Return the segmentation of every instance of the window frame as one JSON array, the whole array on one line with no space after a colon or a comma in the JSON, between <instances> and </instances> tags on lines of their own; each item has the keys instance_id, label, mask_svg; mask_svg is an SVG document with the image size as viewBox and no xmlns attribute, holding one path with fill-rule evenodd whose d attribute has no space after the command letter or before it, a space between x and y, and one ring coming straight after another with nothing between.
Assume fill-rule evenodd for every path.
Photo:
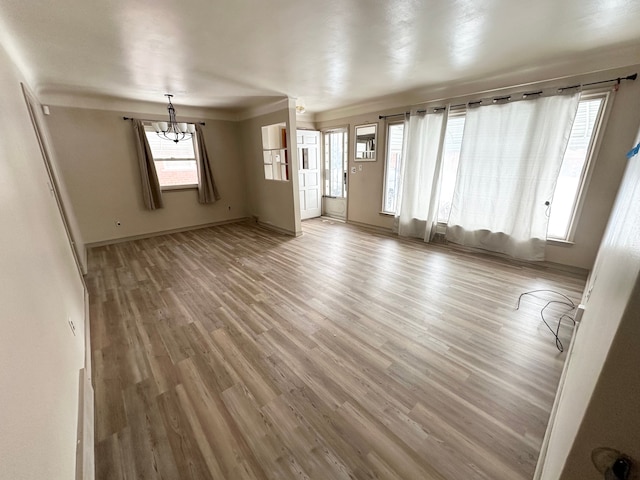
<instances>
[{"instance_id":1,"label":"window frame","mask_svg":"<svg viewBox=\"0 0 640 480\"><path fill-rule=\"evenodd\" d=\"M196 183L191 183L175 185L161 185L160 180L158 176L158 181L161 191L184 190L199 189L200 173L197 157L196 135L194 134L191 139L193 146L194 158L157 158L154 153L150 145L152 155L155 167L156 163L157 162L188 161L194 161L196 168ZM147 132L157 134L152 124L143 123L146 135ZM159 139L162 141L169 141L162 138Z\"/></svg>"},{"instance_id":2,"label":"window frame","mask_svg":"<svg viewBox=\"0 0 640 480\"><path fill-rule=\"evenodd\" d=\"M390 139L390 130L392 126L403 125L403 131L402 146L400 154L400 163L399 167L401 173L404 160L404 153L405 142L404 142L406 131L406 121L404 120L390 121L386 122L385 135L385 157L382 194L382 201L380 214L385 215L395 216L397 208L398 199L397 197L398 191L395 192L396 198L395 205L396 209L393 211L389 211L385 209L386 205L387 183L390 157L389 153L391 144Z\"/></svg>"},{"instance_id":3,"label":"window frame","mask_svg":"<svg viewBox=\"0 0 640 480\"><path fill-rule=\"evenodd\" d=\"M595 122L592 135L590 140L584 165L572 210L573 210L569 223L566 237L547 237L547 242L561 244L573 244L578 224L580 220L590 182L593 174L604 132L610 112L612 103L610 100L612 91L611 88L598 88L581 92L579 101L597 98L602 98L603 102Z\"/></svg>"}]
</instances>

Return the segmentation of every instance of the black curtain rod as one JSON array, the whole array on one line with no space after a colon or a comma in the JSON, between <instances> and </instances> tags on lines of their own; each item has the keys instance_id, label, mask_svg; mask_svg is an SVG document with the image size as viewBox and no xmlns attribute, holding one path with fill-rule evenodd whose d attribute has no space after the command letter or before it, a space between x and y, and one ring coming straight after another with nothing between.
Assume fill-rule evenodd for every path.
<instances>
[{"instance_id":1,"label":"black curtain rod","mask_svg":"<svg viewBox=\"0 0 640 480\"><path fill-rule=\"evenodd\" d=\"M560 93L567 90L583 87L615 82L619 85L624 80L636 81L638 74L634 73L625 77L621 77L600 81L581 84L577 84L565 87L561 87L556 90ZM452 105L449 107L450 109L463 107L464 106L477 106L481 104L482 100L472 101L464 103ZM500 103L507 102L511 99L511 95L492 98L494 103ZM400 116L410 115L410 111L401 113L388 115L379 115L379 119L383 119ZM542 89L537 91L522 93L524 98L542 95ZM446 107L434 107L434 111L435 113L446 110ZM426 110L417 110L416 113L426 113Z\"/></svg>"},{"instance_id":2,"label":"black curtain rod","mask_svg":"<svg viewBox=\"0 0 640 480\"><path fill-rule=\"evenodd\" d=\"M177 122L180 123L196 123L200 125L205 126L205 122ZM164 120L158 120L160 121L155 120L151 120L139 119L142 121L153 122L157 122L162 121ZM133 120L136 118L123 116L123 120Z\"/></svg>"}]
</instances>

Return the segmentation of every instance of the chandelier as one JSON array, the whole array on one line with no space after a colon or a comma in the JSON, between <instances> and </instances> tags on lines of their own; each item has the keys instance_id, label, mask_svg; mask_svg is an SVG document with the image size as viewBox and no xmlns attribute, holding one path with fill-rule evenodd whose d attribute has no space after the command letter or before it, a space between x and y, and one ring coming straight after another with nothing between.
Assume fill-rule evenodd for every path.
<instances>
[{"instance_id":1,"label":"chandelier","mask_svg":"<svg viewBox=\"0 0 640 480\"><path fill-rule=\"evenodd\" d=\"M169 122L153 122L153 126L156 132L159 137L165 139L178 143L179 141L192 138L195 131L195 124L179 123L176 120L176 116L175 109L171 101L172 94L165 94L168 99L168 104L167 108L169 113Z\"/></svg>"}]
</instances>

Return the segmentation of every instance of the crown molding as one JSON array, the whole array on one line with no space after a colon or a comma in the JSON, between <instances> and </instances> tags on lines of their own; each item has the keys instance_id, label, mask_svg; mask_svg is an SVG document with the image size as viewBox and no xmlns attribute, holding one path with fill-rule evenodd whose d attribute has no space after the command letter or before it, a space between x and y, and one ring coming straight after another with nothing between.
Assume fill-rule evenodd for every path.
<instances>
[{"instance_id":1,"label":"crown molding","mask_svg":"<svg viewBox=\"0 0 640 480\"><path fill-rule=\"evenodd\" d=\"M122 112L127 112L133 115L148 115L167 116L167 102L160 103L128 99L87 93L49 90L40 90L37 95L39 102L44 105L63 107ZM229 109L215 109L203 107L198 107L176 104L176 110L179 118L185 118L233 121L237 120L237 111Z\"/></svg>"}]
</instances>

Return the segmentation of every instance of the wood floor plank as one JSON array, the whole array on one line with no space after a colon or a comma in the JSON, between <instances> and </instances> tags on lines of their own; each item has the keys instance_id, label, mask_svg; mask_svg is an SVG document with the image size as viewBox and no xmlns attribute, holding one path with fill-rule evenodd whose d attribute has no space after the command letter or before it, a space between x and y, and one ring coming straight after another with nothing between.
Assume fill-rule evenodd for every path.
<instances>
[{"instance_id":1,"label":"wood floor plank","mask_svg":"<svg viewBox=\"0 0 640 480\"><path fill-rule=\"evenodd\" d=\"M304 235L293 239L249 224L230 224L94 248L89 251L89 292L96 421L96 479L101 480L159 479L218 480L354 479L371 480L526 480L532 477L564 359L538 314L549 298L542 293L526 297L518 311L514 308L519 295L527 290L552 289L579 300L585 277L545 267L522 264L497 257L427 244L316 218L303 224ZM560 328L560 339L567 346L573 325L565 321ZM563 309L553 308L548 313L556 319Z\"/></svg>"}]
</instances>

